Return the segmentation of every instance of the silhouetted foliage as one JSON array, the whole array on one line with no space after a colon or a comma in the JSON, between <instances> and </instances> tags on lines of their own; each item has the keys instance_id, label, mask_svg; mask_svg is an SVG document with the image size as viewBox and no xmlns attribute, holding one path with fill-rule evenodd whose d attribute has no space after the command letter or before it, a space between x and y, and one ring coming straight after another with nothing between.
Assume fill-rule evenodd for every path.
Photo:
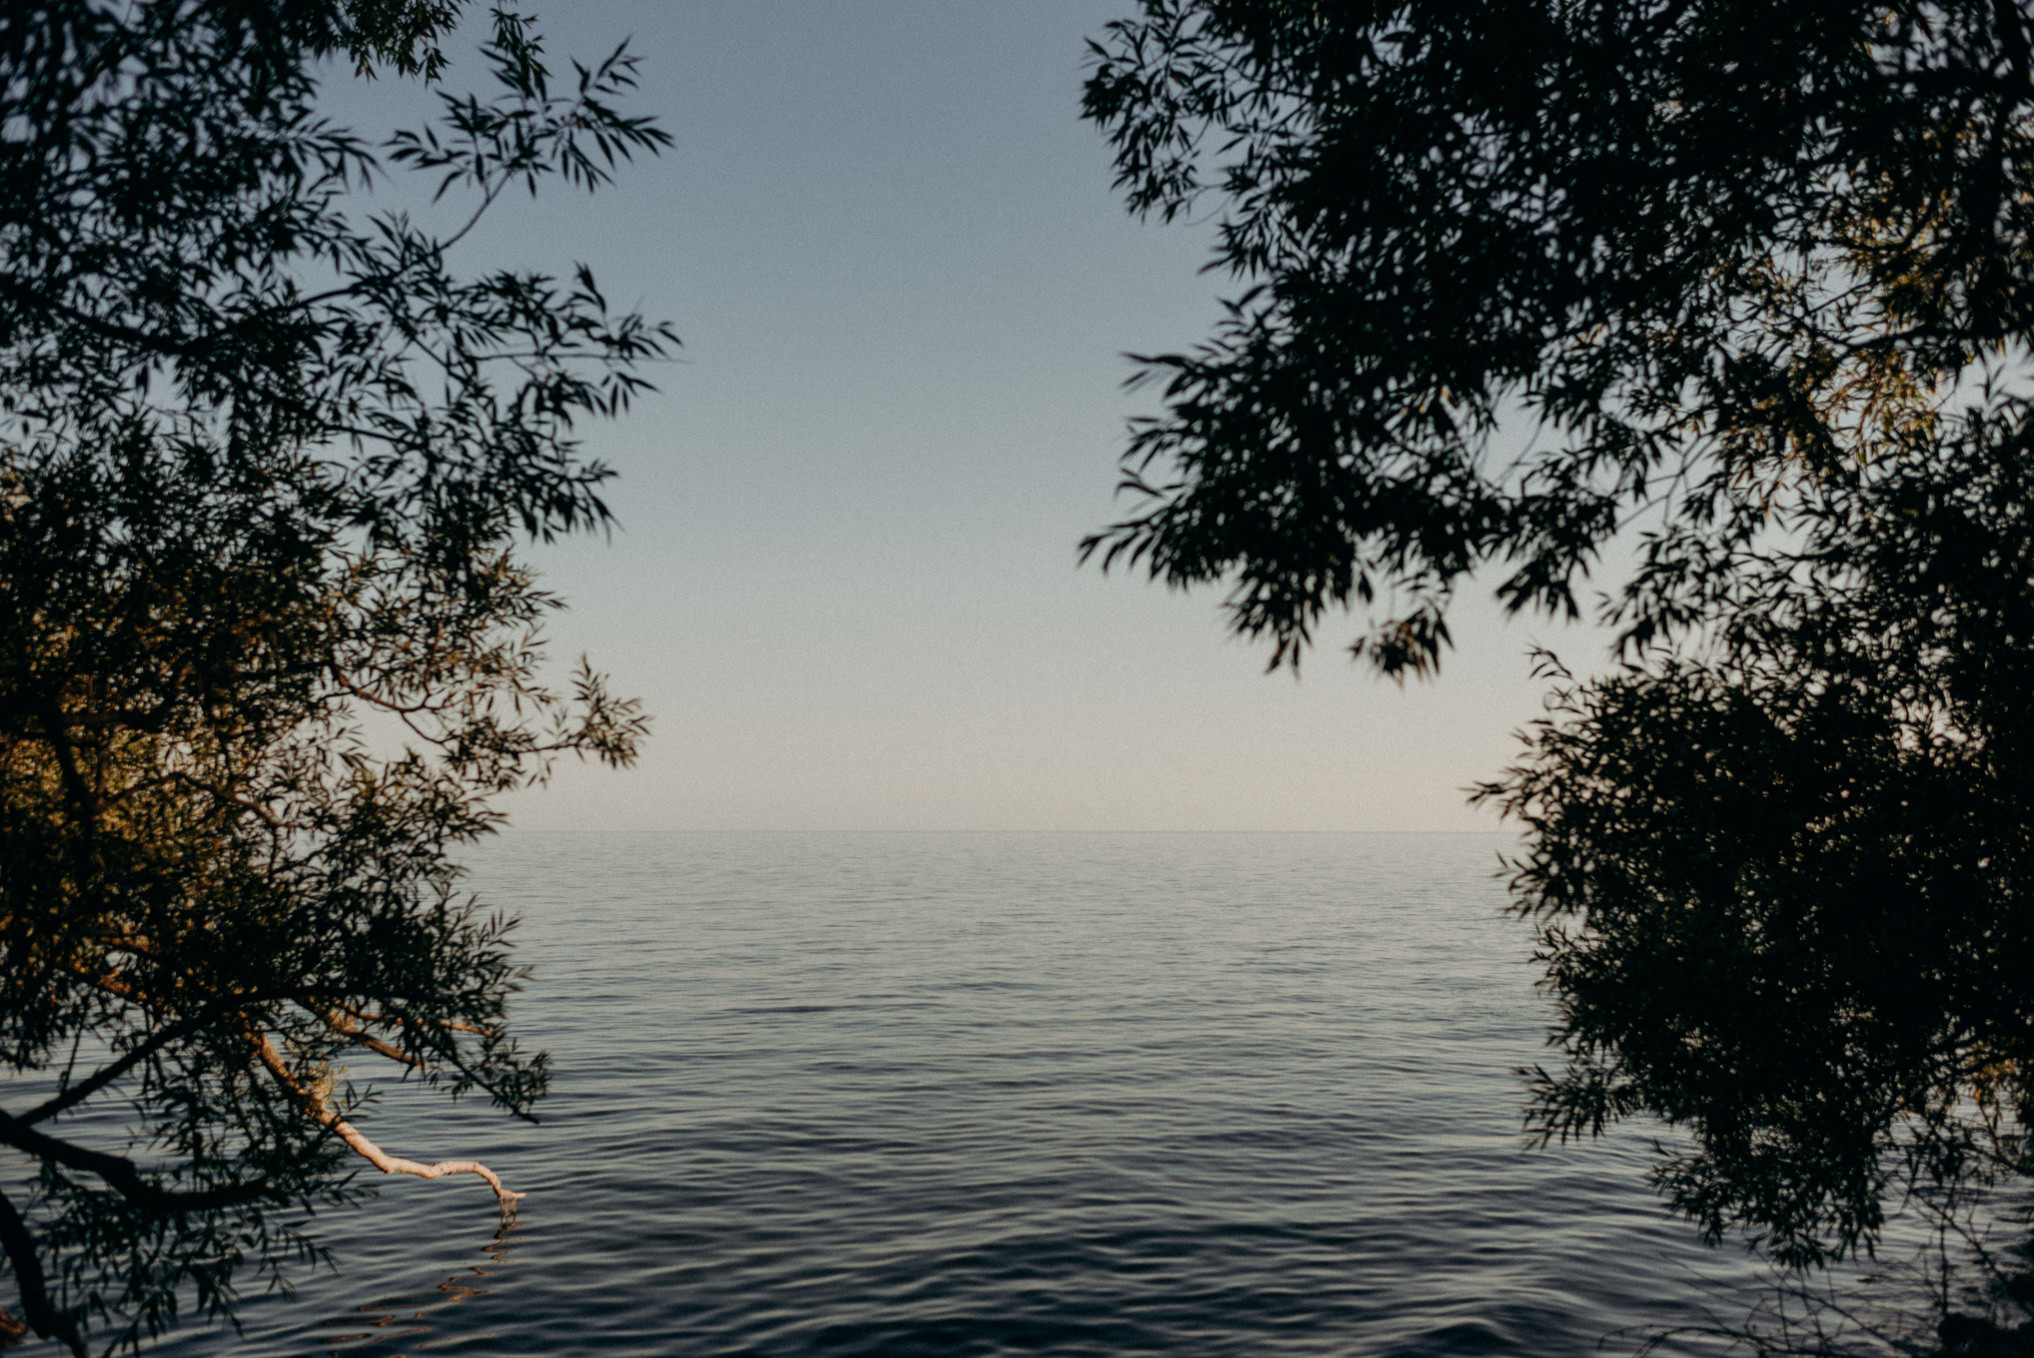
<instances>
[{"instance_id":1,"label":"silhouetted foliage","mask_svg":"<svg viewBox=\"0 0 2034 1358\"><path fill-rule=\"evenodd\" d=\"M1390 603L1358 646L1388 673L1431 668L1446 643L1445 605L1468 571L1497 565L1510 606L1575 612L1577 579L1635 515L1649 513L1663 559L1758 529L1770 499L1926 431L1948 383L1975 365L2002 368L2028 328L2034 203L2028 196L2028 28L2023 6L1986 0L1936 4L1489 0L1391 5L1252 0L1146 0L1141 18L1114 23L1095 50L1083 108L1109 135L1131 208L1168 219L1207 209L1220 220L1215 266L1249 284L1203 348L1145 360L1143 377L1164 383L1166 413L1138 427L1125 466L1146 508L1085 545L1178 585L1230 581L1237 629L1272 640L1274 662L1295 661L1328 607ZM1637 600L1624 620L1638 642L1682 620L1672 592ZM1500 418L1535 431L1529 450L1501 458L1489 440Z\"/></svg>"},{"instance_id":2,"label":"silhouetted foliage","mask_svg":"<svg viewBox=\"0 0 2034 1358\"><path fill-rule=\"evenodd\" d=\"M675 342L664 327L610 312L588 273L455 275L447 255L472 223L434 232L395 212L364 218L348 207L388 163L424 172L445 201L482 213L505 191L557 176L587 189L666 136L611 102L634 83L625 51L553 88L536 36L513 10L497 10L486 54L497 96L443 95L439 122L375 150L315 113L316 71L437 75L456 4L425 0L53 0L0 8L0 988L1 1147L0 1241L26 1326L85 1354L87 1332L108 1327L113 1348L174 1324L181 1306L229 1318L243 1273L274 1283L288 1260L317 1254L302 1209L355 1197L356 1152L386 1171L478 1173L514 1201L482 1165L395 1161L349 1120L364 1100L338 1064L349 1055L525 1116L545 1086L544 1058L519 1051L503 1020L520 975L505 944L510 923L460 894L454 854L498 823L492 796L539 779L560 752L629 761L644 722L584 667L565 696L543 687L539 622L555 605L516 558L517 540L601 526L604 468L577 453L574 423L619 412L644 385L634 369Z\"/></svg>"},{"instance_id":3,"label":"silhouetted foliage","mask_svg":"<svg viewBox=\"0 0 2034 1358\"><path fill-rule=\"evenodd\" d=\"M1780 521L1788 538L1716 572L1709 633L1665 656L1585 684L1562 680L1521 766L1482 791L1521 819L1530 835L1512 884L1520 907L1535 918L1561 1017L1562 1072L1537 1074L1531 1120L1542 1135L1568 1136L1641 1111L1661 1114L1695 1133L1694 1148L1659 1165L1661 1187L1714 1238L1736 1222L1754 1223L1784 1262L1819 1262L1874 1238L1885 1202L1931 1186L2034 1169L2021 1139L2034 1053L2034 709L2027 700L2034 677L2034 462L2020 415L1972 411L1940 439L1834 478Z\"/></svg>"},{"instance_id":4,"label":"silhouetted foliage","mask_svg":"<svg viewBox=\"0 0 2034 1358\"><path fill-rule=\"evenodd\" d=\"M1557 695L1519 767L1477 793L1522 819L1529 833L1512 881L1518 908L1538 923L1566 1065L1537 1073L1528 1123L1542 1137L1589 1133L1630 1114L1660 1114L1693 1135L1658 1168L1661 1187L1713 1235L1743 1225L1791 1264L1868 1248L1901 1194L2025 1173L2034 989L2030 680L2034 680L2034 469L2027 361L2034 320L2034 10L2020 0L1912 4L1497 0L1384 6L1261 0L1150 0L1095 47L1084 107L1114 142L1121 186L1137 212L1219 219L1216 259L1244 288L1204 347L1141 360L1165 407L1133 430L1125 483L1145 504L1084 547L1180 586L1227 581L1235 626L1293 664L1331 607L1378 606L1355 650L1391 675L1431 671L1447 644L1446 605L1472 571L1491 570L1509 607L1576 615L1584 576L1609 552L1632 563L1599 611L1621 643L1616 672L1577 682L1548 660Z\"/></svg>"}]
</instances>

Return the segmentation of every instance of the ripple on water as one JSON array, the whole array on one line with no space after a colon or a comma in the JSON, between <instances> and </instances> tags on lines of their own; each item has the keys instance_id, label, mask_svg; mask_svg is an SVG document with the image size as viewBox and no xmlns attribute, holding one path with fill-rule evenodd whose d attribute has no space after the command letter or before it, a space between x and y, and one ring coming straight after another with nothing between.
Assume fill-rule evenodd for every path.
<instances>
[{"instance_id":1,"label":"ripple on water","mask_svg":"<svg viewBox=\"0 0 2034 1358\"><path fill-rule=\"evenodd\" d=\"M1500 915L1495 836L515 835L476 855L474 886L525 919L517 947L537 973L516 1014L524 1039L554 1052L556 1089L534 1128L393 1089L375 1123L391 1150L479 1155L531 1194L519 1223L497 1236L486 1193L449 1184L393 1183L376 1206L326 1223L341 1270L304 1279L298 1300L251 1304L246 1338L186 1332L164 1345L166 1355L754 1355L1430 1355L1587 1353L1607 1334L1699 1322L1718 1287L1750 1285L1747 1265L1703 1250L1648 1197L1633 1140L1541 1154L1520 1148L1514 1068L1539 1057L1546 1002L1532 991L1524 929Z\"/></svg>"}]
</instances>

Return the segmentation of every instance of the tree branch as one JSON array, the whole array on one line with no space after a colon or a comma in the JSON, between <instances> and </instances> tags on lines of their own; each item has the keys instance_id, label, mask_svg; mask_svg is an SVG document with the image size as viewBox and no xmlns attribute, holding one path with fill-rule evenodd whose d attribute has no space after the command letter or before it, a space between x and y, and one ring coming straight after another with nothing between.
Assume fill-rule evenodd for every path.
<instances>
[{"instance_id":1,"label":"tree branch","mask_svg":"<svg viewBox=\"0 0 2034 1358\"><path fill-rule=\"evenodd\" d=\"M471 1173L483 1179L495 1193L503 1216L512 1218L524 1194L508 1191L494 1171L474 1160L442 1160L430 1164L388 1155L345 1119L337 1114L324 1099L294 1076L266 1033L250 1033L257 1057L282 1087L294 1096L313 1119L339 1136L351 1148L385 1174L402 1173L430 1180L452 1174Z\"/></svg>"},{"instance_id":2,"label":"tree branch","mask_svg":"<svg viewBox=\"0 0 2034 1358\"><path fill-rule=\"evenodd\" d=\"M4 1250L15 1277L27 1323L39 1338L57 1338L65 1343L75 1358L89 1358L89 1351L75 1321L58 1313L51 1304L41 1263L24 1221L4 1193L0 1193L0 1248Z\"/></svg>"},{"instance_id":3,"label":"tree branch","mask_svg":"<svg viewBox=\"0 0 2034 1358\"><path fill-rule=\"evenodd\" d=\"M32 1156L96 1175L124 1197L146 1211L163 1214L209 1210L236 1205L272 1193L267 1181L246 1182L193 1191L166 1190L145 1178L134 1162L124 1157L88 1149L37 1131L5 1113L0 1111L0 1141Z\"/></svg>"},{"instance_id":4,"label":"tree branch","mask_svg":"<svg viewBox=\"0 0 2034 1358\"><path fill-rule=\"evenodd\" d=\"M90 1076L33 1108L15 1120L17 1125L24 1127L43 1121L84 1101L119 1078L149 1056L200 1028L217 1017L218 1006L209 1006L197 1015L159 1030L145 1041Z\"/></svg>"}]
</instances>

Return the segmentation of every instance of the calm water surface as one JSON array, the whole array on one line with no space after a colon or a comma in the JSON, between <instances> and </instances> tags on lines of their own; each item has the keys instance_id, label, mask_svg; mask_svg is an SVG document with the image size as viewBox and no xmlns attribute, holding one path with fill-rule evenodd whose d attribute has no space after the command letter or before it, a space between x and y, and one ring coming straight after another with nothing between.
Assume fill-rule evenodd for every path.
<instances>
[{"instance_id":1,"label":"calm water surface","mask_svg":"<svg viewBox=\"0 0 2034 1358\"><path fill-rule=\"evenodd\" d=\"M1752 1282L1746 1264L1700 1247L1645 1191L1638 1138L1558 1153L1521 1148L1515 1067L1540 1057L1547 1002L1533 991L1525 929L1500 915L1496 835L669 835L518 833L475 853L473 884L489 900L524 917L517 947L536 974L516 1013L523 1039L554 1054L555 1086L536 1128L394 1091L368 1127L392 1153L483 1157L529 1196L517 1226L498 1238L491 1196L475 1181L391 1181L377 1205L329 1223L341 1271L307 1278L296 1301L250 1304L245 1337L191 1331L160 1348L167 1355L909 1355L1553 1355L1636 1349L1649 1329L1732 1315L1728 1289Z\"/></svg>"}]
</instances>

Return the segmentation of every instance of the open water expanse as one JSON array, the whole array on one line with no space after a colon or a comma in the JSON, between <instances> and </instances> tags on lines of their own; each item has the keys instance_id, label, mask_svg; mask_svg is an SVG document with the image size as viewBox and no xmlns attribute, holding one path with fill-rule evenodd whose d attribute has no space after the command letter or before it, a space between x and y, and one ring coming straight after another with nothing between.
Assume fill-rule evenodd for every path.
<instances>
[{"instance_id":1,"label":"open water expanse","mask_svg":"<svg viewBox=\"0 0 2034 1358\"><path fill-rule=\"evenodd\" d=\"M516 1226L498 1238L492 1196L474 1179L389 1181L378 1203L327 1223L340 1271L307 1276L295 1301L251 1303L245 1336L189 1330L157 1349L167 1355L600 1355L1561 1355L1635 1351L1652 1328L1738 1318L1754 1272L1735 1253L1704 1250L1645 1190L1641 1138L1535 1153L1519 1139L1517 1067L1540 1058L1548 1001L1534 991L1526 927L1501 915L1497 835L516 834L475 851L473 887L524 920L517 947L535 974L515 1016L523 1039L553 1052L556 1084L535 1127L397 1092L366 1126L394 1154L482 1157L530 1195Z\"/></svg>"}]
</instances>

